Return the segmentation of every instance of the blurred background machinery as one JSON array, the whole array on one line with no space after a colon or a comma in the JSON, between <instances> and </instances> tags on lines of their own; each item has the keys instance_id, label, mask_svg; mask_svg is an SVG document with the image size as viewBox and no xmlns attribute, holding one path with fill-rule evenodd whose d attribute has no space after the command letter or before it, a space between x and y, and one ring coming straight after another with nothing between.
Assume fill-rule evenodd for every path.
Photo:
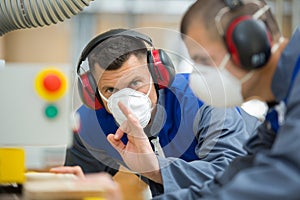
<instances>
[{"instance_id":1,"label":"blurred background machinery","mask_svg":"<svg viewBox=\"0 0 300 200\"><path fill-rule=\"evenodd\" d=\"M4 48L0 52L1 56L0 61L0 89L1 93L0 110L0 120L1 124L0 139L0 194L6 185L11 186L21 184L25 181L25 172L29 170L44 170L52 166L63 165L66 148L72 144L72 134L73 130L70 86L72 69L69 65L47 66L45 62L39 64L27 63L23 61L16 63L5 63ZM59 0L55 1L49 0L2 0L0 3L0 36L15 30L36 27L42 27L46 25L55 24L79 13L84 7L88 6L91 0ZM32 44L27 47L27 55L34 53L30 49L36 42L31 40ZM19 53L14 52L12 56L16 56ZM14 45L9 42L8 46ZM35 57L40 57L36 53ZM20 43L19 47L24 44Z\"/></svg>"},{"instance_id":2,"label":"blurred background machinery","mask_svg":"<svg viewBox=\"0 0 300 200\"><path fill-rule=\"evenodd\" d=\"M88 6L91 0L66 0L68 1L60 0L44 0L46 1L38 0L2 0L0 3L1 12L0 13L0 36L6 33L17 29L21 29L35 27L42 27L45 25L55 24L59 21L64 21L65 19L77 14L82 11L84 7Z\"/></svg>"}]
</instances>

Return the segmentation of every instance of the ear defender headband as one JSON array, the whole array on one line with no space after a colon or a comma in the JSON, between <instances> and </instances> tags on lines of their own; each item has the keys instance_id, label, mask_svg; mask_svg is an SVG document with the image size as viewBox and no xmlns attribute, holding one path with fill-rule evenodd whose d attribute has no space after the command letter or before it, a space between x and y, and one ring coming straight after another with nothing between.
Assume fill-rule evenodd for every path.
<instances>
[{"instance_id":1,"label":"ear defender headband","mask_svg":"<svg viewBox=\"0 0 300 200\"><path fill-rule=\"evenodd\" d=\"M240 7L245 4L240 0L224 0L226 7L220 10L215 19L215 22L219 33L224 39L225 44L235 64L246 70L252 70L260 68L265 65L268 61L271 55L271 49L272 37L266 26L263 21L258 19L268 10L270 6L266 5L258 10L255 14L251 15L244 15L233 19L229 24L225 30L224 30L222 26L221 21L224 15L229 12L233 12ZM259 6L259 2L255 1L251 1L248 3L253 3Z\"/></svg>"},{"instance_id":2,"label":"ear defender headband","mask_svg":"<svg viewBox=\"0 0 300 200\"><path fill-rule=\"evenodd\" d=\"M79 61L77 65L78 83L78 87L79 95L83 103L88 107L92 109L97 110L103 107L103 103L98 90L97 83L89 68L88 64L86 69L83 68L82 65L89 55L94 48L106 40L112 37L119 36L126 36L131 37L142 40L146 43L151 46L151 49L147 51L147 60L148 68L150 72L154 82L157 89L162 89L167 87L171 85L174 79L175 73L174 66L169 56L164 50L160 49L155 49L152 43L151 38L141 33L132 30L122 29L114 29L97 36L89 42L82 52Z\"/></svg>"}]
</instances>

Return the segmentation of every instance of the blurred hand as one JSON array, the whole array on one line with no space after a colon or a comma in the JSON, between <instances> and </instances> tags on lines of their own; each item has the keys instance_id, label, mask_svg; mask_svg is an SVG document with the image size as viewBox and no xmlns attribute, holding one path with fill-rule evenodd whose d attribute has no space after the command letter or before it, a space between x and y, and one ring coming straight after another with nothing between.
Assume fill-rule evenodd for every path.
<instances>
[{"instance_id":1,"label":"blurred hand","mask_svg":"<svg viewBox=\"0 0 300 200\"><path fill-rule=\"evenodd\" d=\"M122 200L122 193L118 183L116 183L108 173L102 172L100 173L88 174L86 175L84 180L81 180L79 184L83 185L83 184L96 186L97 187L103 189L104 193L104 199L107 200Z\"/></svg>"},{"instance_id":2,"label":"blurred hand","mask_svg":"<svg viewBox=\"0 0 300 200\"><path fill-rule=\"evenodd\" d=\"M104 198L107 200L122 200L122 194L118 184L117 183L113 181L112 177L107 173L103 172L99 173L93 173L85 175L82 170L81 167L77 166L62 166L58 167L50 168L50 172L54 173L65 174L73 174L77 176L79 180L76 180L76 185L78 184L80 188L89 187L98 188L103 191Z\"/></svg>"},{"instance_id":3,"label":"blurred hand","mask_svg":"<svg viewBox=\"0 0 300 200\"><path fill-rule=\"evenodd\" d=\"M85 179L85 176L80 166L58 166L60 167L55 167L50 169L49 171L53 173L66 174L73 174L80 179Z\"/></svg>"},{"instance_id":4,"label":"blurred hand","mask_svg":"<svg viewBox=\"0 0 300 200\"><path fill-rule=\"evenodd\" d=\"M151 145L142 127L139 122L128 109L125 105L120 102L118 104L121 110L127 118L127 119L118 129L115 134L110 134L106 137L111 144L120 154L124 161L130 169L136 172L140 173L157 182L161 182L161 178L158 161L156 156L152 149ZM128 141L126 145L121 141L122 136L126 133L127 135ZM158 173L160 175L157 177L151 176Z\"/></svg>"}]
</instances>

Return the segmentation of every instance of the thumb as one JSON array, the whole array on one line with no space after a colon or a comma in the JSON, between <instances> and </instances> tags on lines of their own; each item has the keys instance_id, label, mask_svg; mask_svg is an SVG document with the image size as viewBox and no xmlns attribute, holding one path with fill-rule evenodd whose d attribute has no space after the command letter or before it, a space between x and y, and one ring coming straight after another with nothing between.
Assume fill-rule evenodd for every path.
<instances>
[{"instance_id":1,"label":"thumb","mask_svg":"<svg viewBox=\"0 0 300 200\"><path fill-rule=\"evenodd\" d=\"M122 153L126 147L124 143L123 144L122 140L118 139L117 140L114 134L109 134L107 137L107 139L112 146L120 153L118 154L122 154Z\"/></svg>"}]
</instances>

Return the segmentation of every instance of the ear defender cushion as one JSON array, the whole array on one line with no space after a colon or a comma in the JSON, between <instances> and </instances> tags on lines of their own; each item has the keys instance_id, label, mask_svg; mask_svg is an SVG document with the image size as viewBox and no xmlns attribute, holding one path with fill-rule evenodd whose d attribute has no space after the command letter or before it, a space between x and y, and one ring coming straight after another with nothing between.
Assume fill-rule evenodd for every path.
<instances>
[{"instance_id":1,"label":"ear defender cushion","mask_svg":"<svg viewBox=\"0 0 300 200\"><path fill-rule=\"evenodd\" d=\"M235 63L243 68L247 70L257 69L265 65L268 61L270 57L271 53L271 39L269 34L265 25L262 21L258 20L254 20L251 16L242 16L235 19L229 26L226 32L225 38L227 46L230 52Z\"/></svg>"},{"instance_id":2,"label":"ear defender cushion","mask_svg":"<svg viewBox=\"0 0 300 200\"><path fill-rule=\"evenodd\" d=\"M170 58L166 52L160 49L153 49L155 50L148 51L147 58L147 59L149 70L155 83L158 84L158 88L161 89L168 87L171 85L174 79L175 73L175 69L173 64Z\"/></svg>"},{"instance_id":3,"label":"ear defender cushion","mask_svg":"<svg viewBox=\"0 0 300 200\"><path fill-rule=\"evenodd\" d=\"M103 107L99 93L97 89L97 85L95 80L91 73L87 72L83 74L82 73L80 80L78 80L78 87L79 95L83 103L90 108L94 110L97 110Z\"/></svg>"}]
</instances>

